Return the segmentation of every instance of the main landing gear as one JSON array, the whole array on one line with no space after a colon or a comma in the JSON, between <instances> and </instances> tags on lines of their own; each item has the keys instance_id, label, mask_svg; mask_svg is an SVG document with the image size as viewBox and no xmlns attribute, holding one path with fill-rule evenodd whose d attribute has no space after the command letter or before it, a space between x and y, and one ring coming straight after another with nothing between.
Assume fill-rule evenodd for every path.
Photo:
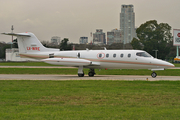
<instances>
[{"instance_id":1,"label":"main landing gear","mask_svg":"<svg viewBox=\"0 0 180 120\"><path fill-rule=\"evenodd\" d=\"M79 66L78 71L78 76L80 77L84 77L83 66ZM89 77L93 77L95 74L95 73L94 69L90 69L89 74L88 72Z\"/></svg>"},{"instance_id":2,"label":"main landing gear","mask_svg":"<svg viewBox=\"0 0 180 120\"><path fill-rule=\"evenodd\" d=\"M154 72L152 72L151 76L154 78L158 75Z\"/></svg>"},{"instance_id":3,"label":"main landing gear","mask_svg":"<svg viewBox=\"0 0 180 120\"><path fill-rule=\"evenodd\" d=\"M88 72L89 77L93 77L96 73L95 73L94 69L90 69L89 74Z\"/></svg>"},{"instance_id":4,"label":"main landing gear","mask_svg":"<svg viewBox=\"0 0 180 120\"><path fill-rule=\"evenodd\" d=\"M78 76L80 77L84 77L83 66L79 66L78 71Z\"/></svg>"},{"instance_id":5,"label":"main landing gear","mask_svg":"<svg viewBox=\"0 0 180 120\"><path fill-rule=\"evenodd\" d=\"M78 73L79 78L80 77L84 77L84 73Z\"/></svg>"}]
</instances>

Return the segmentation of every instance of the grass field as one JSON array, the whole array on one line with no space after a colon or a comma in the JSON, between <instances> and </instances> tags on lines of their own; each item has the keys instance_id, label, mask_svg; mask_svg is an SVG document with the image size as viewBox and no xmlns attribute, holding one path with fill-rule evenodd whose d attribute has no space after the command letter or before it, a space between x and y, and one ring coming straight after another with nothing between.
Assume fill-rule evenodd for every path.
<instances>
[{"instance_id":1,"label":"grass field","mask_svg":"<svg viewBox=\"0 0 180 120\"><path fill-rule=\"evenodd\" d=\"M65 75L69 74L74 75L72 74L77 74L78 69L76 68L0 68L0 74L61 74ZM111 69L105 70L103 69L99 71L97 68L96 71L95 69L96 75L149 75L153 72L152 71L143 69L137 70L131 70L123 69L124 70L116 69ZM180 69L166 69L168 70L161 71L157 71L155 72L159 75L172 76L180 76ZM84 69L84 73L87 74L88 74L89 69Z\"/></svg>"},{"instance_id":2,"label":"grass field","mask_svg":"<svg viewBox=\"0 0 180 120\"><path fill-rule=\"evenodd\" d=\"M26 81L28 80L20 81L2 80L0 83L0 120L14 119L21 120L27 119L30 120L52 119L79 120L88 120L95 119L99 120L136 119L148 120L151 119L155 120L164 119L180 119L180 81L157 81L153 82L147 81L95 81L91 80L87 81ZM6 68L0 68L0 74L77 74L77 68ZM96 75L150 75L152 71L148 70L104 70L96 70ZM50 65L45 63L39 62L28 62L26 63L0 63L0 66L48 66ZM164 71L157 71L157 75L180 76L180 69L169 69ZM83 69L86 75L88 73L88 69ZM176 66L176 67L180 67L178 63Z\"/></svg>"},{"instance_id":3,"label":"grass field","mask_svg":"<svg viewBox=\"0 0 180 120\"><path fill-rule=\"evenodd\" d=\"M174 63L175 67L180 67L180 64L175 63L175 65Z\"/></svg>"},{"instance_id":4,"label":"grass field","mask_svg":"<svg viewBox=\"0 0 180 120\"><path fill-rule=\"evenodd\" d=\"M19 120L30 119L36 120L45 119L58 119L76 120L105 119L109 120L126 119L143 119L147 120L151 119L155 120L164 119L180 119L180 81L158 81L154 82L144 81L94 81L89 81L0 81L0 120L15 119Z\"/></svg>"}]
</instances>

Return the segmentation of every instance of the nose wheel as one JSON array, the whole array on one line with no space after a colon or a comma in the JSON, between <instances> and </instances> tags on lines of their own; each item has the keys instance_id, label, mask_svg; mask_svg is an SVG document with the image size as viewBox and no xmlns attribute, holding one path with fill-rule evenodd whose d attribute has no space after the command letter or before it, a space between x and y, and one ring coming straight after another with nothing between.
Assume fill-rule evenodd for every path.
<instances>
[{"instance_id":1,"label":"nose wheel","mask_svg":"<svg viewBox=\"0 0 180 120\"><path fill-rule=\"evenodd\" d=\"M157 75L154 71L151 75L154 79Z\"/></svg>"}]
</instances>

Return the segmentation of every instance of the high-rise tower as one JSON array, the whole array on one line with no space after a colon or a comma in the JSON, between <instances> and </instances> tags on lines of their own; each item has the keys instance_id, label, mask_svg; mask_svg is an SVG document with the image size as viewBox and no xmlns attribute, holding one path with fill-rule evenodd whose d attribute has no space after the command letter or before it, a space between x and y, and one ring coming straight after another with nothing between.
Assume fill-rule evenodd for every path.
<instances>
[{"instance_id":1,"label":"high-rise tower","mask_svg":"<svg viewBox=\"0 0 180 120\"><path fill-rule=\"evenodd\" d=\"M135 26L135 16L134 9L133 5L123 5L121 6L120 21L120 30L122 30L124 34L123 44L130 43L134 37L136 37Z\"/></svg>"},{"instance_id":2,"label":"high-rise tower","mask_svg":"<svg viewBox=\"0 0 180 120\"><path fill-rule=\"evenodd\" d=\"M102 29L96 29L96 33L93 33L93 44L106 44L106 36Z\"/></svg>"}]
</instances>

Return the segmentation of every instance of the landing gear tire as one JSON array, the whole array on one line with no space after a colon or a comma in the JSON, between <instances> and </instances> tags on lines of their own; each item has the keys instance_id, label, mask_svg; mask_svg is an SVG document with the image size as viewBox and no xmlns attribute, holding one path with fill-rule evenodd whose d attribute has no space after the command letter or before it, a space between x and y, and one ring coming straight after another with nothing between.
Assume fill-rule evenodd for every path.
<instances>
[{"instance_id":1,"label":"landing gear tire","mask_svg":"<svg viewBox=\"0 0 180 120\"><path fill-rule=\"evenodd\" d=\"M89 77L93 77L95 74L95 73L94 69L90 69L89 74L88 72Z\"/></svg>"},{"instance_id":2,"label":"landing gear tire","mask_svg":"<svg viewBox=\"0 0 180 120\"><path fill-rule=\"evenodd\" d=\"M80 77L84 77L83 66L79 66L78 71L78 76Z\"/></svg>"},{"instance_id":3,"label":"landing gear tire","mask_svg":"<svg viewBox=\"0 0 180 120\"><path fill-rule=\"evenodd\" d=\"M84 73L82 74L78 74L79 77L84 77Z\"/></svg>"},{"instance_id":4,"label":"landing gear tire","mask_svg":"<svg viewBox=\"0 0 180 120\"><path fill-rule=\"evenodd\" d=\"M89 77L93 77L94 75L94 73L92 72L90 72L88 73Z\"/></svg>"},{"instance_id":5,"label":"landing gear tire","mask_svg":"<svg viewBox=\"0 0 180 120\"><path fill-rule=\"evenodd\" d=\"M154 71L151 75L154 79L157 75Z\"/></svg>"}]
</instances>

